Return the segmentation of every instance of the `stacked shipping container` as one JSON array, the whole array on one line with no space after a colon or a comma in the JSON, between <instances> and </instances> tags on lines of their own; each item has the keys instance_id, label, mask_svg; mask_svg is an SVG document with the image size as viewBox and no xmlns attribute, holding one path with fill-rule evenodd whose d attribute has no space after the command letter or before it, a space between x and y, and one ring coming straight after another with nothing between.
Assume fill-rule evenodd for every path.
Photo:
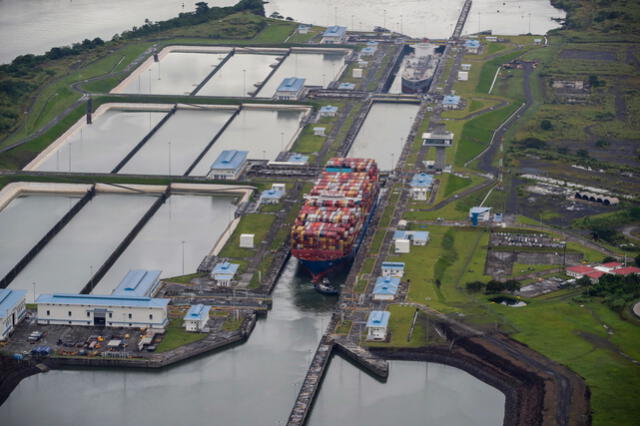
<instances>
[{"instance_id":1,"label":"stacked shipping container","mask_svg":"<svg viewBox=\"0 0 640 426\"><path fill-rule=\"evenodd\" d=\"M293 225L291 234L292 254L299 259L315 274L321 273L324 267L334 266L335 262L352 256L360 240L359 236L363 231L369 214L375 203L378 193L378 169L375 161L370 159L342 158L331 158L310 192Z\"/></svg>"}]
</instances>

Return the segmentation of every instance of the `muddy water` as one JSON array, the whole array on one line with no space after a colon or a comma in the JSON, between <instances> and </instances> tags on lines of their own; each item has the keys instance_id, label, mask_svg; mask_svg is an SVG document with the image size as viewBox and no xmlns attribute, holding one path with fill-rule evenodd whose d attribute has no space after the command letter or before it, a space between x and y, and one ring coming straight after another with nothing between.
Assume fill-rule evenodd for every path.
<instances>
[{"instance_id":1,"label":"muddy water","mask_svg":"<svg viewBox=\"0 0 640 426\"><path fill-rule=\"evenodd\" d=\"M130 269L158 269L163 271L161 277L172 277L194 272L202 260L211 250L228 225L233 220L236 207L231 197L175 194L169 198L145 226L122 255L96 287L94 294L109 294L115 288Z\"/></svg>"},{"instance_id":2,"label":"muddy water","mask_svg":"<svg viewBox=\"0 0 640 426\"><path fill-rule=\"evenodd\" d=\"M251 95L256 89L267 77L272 70L272 66L278 64L277 59L281 56L262 54L251 54L237 53L228 61L224 65L198 93L198 95L207 96L243 97Z\"/></svg>"},{"instance_id":3,"label":"muddy water","mask_svg":"<svg viewBox=\"0 0 640 426\"><path fill-rule=\"evenodd\" d=\"M211 164L215 161L222 151L232 149L249 151L248 159L264 159L273 160L284 149L294 136L299 128L303 112L299 111L268 109L243 109L196 167L190 175L199 176L206 175L209 171Z\"/></svg>"},{"instance_id":4,"label":"muddy water","mask_svg":"<svg viewBox=\"0 0 640 426\"><path fill-rule=\"evenodd\" d=\"M55 223L66 214L70 206L76 202L78 197L55 195L40 195L32 194L18 197L14 199L0 211L0 234L2 242L0 246L0 278L5 276L32 247L48 232Z\"/></svg>"},{"instance_id":5,"label":"muddy water","mask_svg":"<svg viewBox=\"0 0 640 426\"><path fill-rule=\"evenodd\" d=\"M418 110L420 106L413 104L400 104L374 103L365 120L349 152L349 156L356 157L374 158L381 170L390 170L395 167Z\"/></svg>"},{"instance_id":6,"label":"muddy water","mask_svg":"<svg viewBox=\"0 0 640 426\"><path fill-rule=\"evenodd\" d=\"M345 61L345 55L339 54L292 53L286 59L265 85L260 91L257 96L262 97L272 97L278 87L285 78L292 77L305 78L305 86L319 86L326 87L338 77Z\"/></svg>"},{"instance_id":7,"label":"muddy water","mask_svg":"<svg viewBox=\"0 0 640 426\"><path fill-rule=\"evenodd\" d=\"M141 71L123 88L122 93L141 94L156 94L189 95L225 57L227 53L204 53L182 52L170 52L158 62L152 62L151 66Z\"/></svg>"},{"instance_id":8,"label":"muddy water","mask_svg":"<svg viewBox=\"0 0 640 426\"><path fill-rule=\"evenodd\" d=\"M28 290L27 300L33 300L33 283L36 282L36 294L52 292L79 292L106 259L154 201L156 197L148 196L135 196L111 194L98 194L61 230L10 284L9 288Z\"/></svg>"},{"instance_id":9,"label":"muddy water","mask_svg":"<svg viewBox=\"0 0 640 426\"><path fill-rule=\"evenodd\" d=\"M233 110L178 110L126 164L119 173L132 174L143 174L182 175L233 114Z\"/></svg>"},{"instance_id":10,"label":"muddy water","mask_svg":"<svg viewBox=\"0 0 640 426\"><path fill-rule=\"evenodd\" d=\"M35 170L52 171L95 172L109 173L118 163L164 116L166 112L127 111L112 109L95 118L93 124L84 126L56 149L49 157L38 166Z\"/></svg>"}]
</instances>

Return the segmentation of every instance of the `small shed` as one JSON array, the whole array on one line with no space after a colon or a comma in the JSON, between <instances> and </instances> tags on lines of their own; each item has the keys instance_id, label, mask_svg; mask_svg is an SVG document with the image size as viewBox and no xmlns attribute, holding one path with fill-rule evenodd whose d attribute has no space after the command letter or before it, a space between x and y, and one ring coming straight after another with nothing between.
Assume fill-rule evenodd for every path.
<instances>
[{"instance_id":1,"label":"small shed","mask_svg":"<svg viewBox=\"0 0 640 426\"><path fill-rule=\"evenodd\" d=\"M381 268L382 276L389 277L402 278L404 274L405 266L405 262L383 262Z\"/></svg>"},{"instance_id":2,"label":"small shed","mask_svg":"<svg viewBox=\"0 0 640 426\"><path fill-rule=\"evenodd\" d=\"M460 96L454 95L446 95L448 96L444 96L442 103L444 109L449 109L447 110L455 109L459 108L461 99Z\"/></svg>"},{"instance_id":3,"label":"small shed","mask_svg":"<svg viewBox=\"0 0 640 426\"><path fill-rule=\"evenodd\" d=\"M460 65L460 69L463 71L469 71L471 69L472 65L467 63L464 63Z\"/></svg>"},{"instance_id":4,"label":"small shed","mask_svg":"<svg viewBox=\"0 0 640 426\"><path fill-rule=\"evenodd\" d=\"M225 261L216 264L211 272L211 276L215 281L218 286L226 287L230 286L233 279L239 268L239 264L231 263Z\"/></svg>"},{"instance_id":5,"label":"small shed","mask_svg":"<svg viewBox=\"0 0 640 426\"><path fill-rule=\"evenodd\" d=\"M352 74L353 78L358 78L358 79L363 77L363 69L361 68L355 68L352 70Z\"/></svg>"},{"instance_id":6,"label":"small shed","mask_svg":"<svg viewBox=\"0 0 640 426\"><path fill-rule=\"evenodd\" d=\"M324 127L315 127L314 126L313 131L314 136L322 136L322 137L326 136L325 132L326 128Z\"/></svg>"},{"instance_id":7,"label":"small shed","mask_svg":"<svg viewBox=\"0 0 640 426\"><path fill-rule=\"evenodd\" d=\"M326 106L322 106L319 111L319 117L333 117L337 114L338 110L338 106L327 105Z\"/></svg>"},{"instance_id":8,"label":"small shed","mask_svg":"<svg viewBox=\"0 0 640 426\"><path fill-rule=\"evenodd\" d=\"M355 84L353 83L344 82L339 84L338 87L339 90L354 90L355 88Z\"/></svg>"},{"instance_id":9,"label":"small shed","mask_svg":"<svg viewBox=\"0 0 640 426\"><path fill-rule=\"evenodd\" d=\"M254 242L255 234L241 234L240 237L240 245L239 243L240 248L254 248Z\"/></svg>"},{"instance_id":10,"label":"small shed","mask_svg":"<svg viewBox=\"0 0 640 426\"><path fill-rule=\"evenodd\" d=\"M467 71L458 71L458 80L461 81L468 81L469 79L469 72Z\"/></svg>"},{"instance_id":11,"label":"small shed","mask_svg":"<svg viewBox=\"0 0 640 426\"><path fill-rule=\"evenodd\" d=\"M287 160L289 163L293 163L299 165L303 165L307 163L309 159L309 157L310 156L297 153L291 153L288 158Z\"/></svg>"},{"instance_id":12,"label":"small shed","mask_svg":"<svg viewBox=\"0 0 640 426\"><path fill-rule=\"evenodd\" d=\"M394 242L395 246L394 248L394 252L399 254L410 253L410 240L405 238L401 238L399 239L395 239Z\"/></svg>"},{"instance_id":13,"label":"small shed","mask_svg":"<svg viewBox=\"0 0 640 426\"><path fill-rule=\"evenodd\" d=\"M186 314L183 319L184 323L183 324L187 331L198 332L204 331L204 330L209 319L209 313L212 306L200 304L195 304L197 305L192 305Z\"/></svg>"},{"instance_id":14,"label":"small shed","mask_svg":"<svg viewBox=\"0 0 640 426\"><path fill-rule=\"evenodd\" d=\"M398 221L397 228L401 230L405 230L408 225L408 224L407 220L403 219L402 219Z\"/></svg>"},{"instance_id":15,"label":"small shed","mask_svg":"<svg viewBox=\"0 0 640 426\"><path fill-rule=\"evenodd\" d=\"M386 339L388 329L388 325L390 317L390 312L386 311L372 311L369 315L366 326L367 330L367 340L382 341Z\"/></svg>"},{"instance_id":16,"label":"small shed","mask_svg":"<svg viewBox=\"0 0 640 426\"><path fill-rule=\"evenodd\" d=\"M272 188L262 192L259 200L259 204L277 204L281 199L284 195L284 191L277 189Z\"/></svg>"},{"instance_id":17,"label":"small shed","mask_svg":"<svg viewBox=\"0 0 640 426\"><path fill-rule=\"evenodd\" d=\"M394 300L399 288L400 284L400 279L395 277L387 276L382 276L377 278L373 291L373 300L380 301L390 301Z\"/></svg>"},{"instance_id":18,"label":"small shed","mask_svg":"<svg viewBox=\"0 0 640 426\"><path fill-rule=\"evenodd\" d=\"M477 40L466 40L464 46L467 52L475 54L478 54L481 46L480 42Z\"/></svg>"}]
</instances>

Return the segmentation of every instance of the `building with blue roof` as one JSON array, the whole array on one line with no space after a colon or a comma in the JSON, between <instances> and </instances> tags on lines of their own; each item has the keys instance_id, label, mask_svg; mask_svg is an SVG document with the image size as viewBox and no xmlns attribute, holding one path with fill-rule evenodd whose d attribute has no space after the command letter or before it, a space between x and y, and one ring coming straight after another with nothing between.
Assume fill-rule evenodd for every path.
<instances>
[{"instance_id":1,"label":"building with blue roof","mask_svg":"<svg viewBox=\"0 0 640 426\"><path fill-rule=\"evenodd\" d=\"M329 26L323 34L322 36L321 43L326 44L340 44L344 42L346 38L347 28L343 26Z\"/></svg>"},{"instance_id":2,"label":"building with blue roof","mask_svg":"<svg viewBox=\"0 0 640 426\"><path fill-rule=\"evenodd\" d=\"M327 105L323 106L319 109L319 113L318 113L320 117L333 117L337 114L338 110L338 106Z\"/></svg>"},{"instance_id":3,"label":"building with blue roof","mask_svg":"<svg viewBox=\"0 0 640 426\"><path fill-rule=\"evenodd\" d=\"M372 311L369 315L366 326L367 330L367 340L381 341L386 339L389 320L390 318L390 312L386 311Z\"/></svg>"},{"instance_id":4,"label":"building with blue roof","mask_svg":"<svg viewBox=\"0 0 640 426\"><path fill-rule=\"evenodd\" d=\"M52 294L42 294L36 299L37 309L37 324L52 325L99 326L134 328L150 328L163 330L168 323L167 308L170 300L166 299L126 295L104 295L56 293Z\"/></svg>"},{"instance_id":5,"label":"building with blue roof","mask_svg":"<svg viewBox=\"0 0 640 426\"><path fill-rule=\"evenodd\" d=\"M0 289L0 341L6 340L12 332L17 324L26 316L26 290L18 290L8 289L4 289Z\"/></svg>"},{"instance_id":6,"label":"building with blue roof","mask_svg":"<svg viewBox=\"0 0 640 426\"><path fill-rule=\"evenodd\" d=\"M216 264L213 269L211 273L211 277L215 280L217 285L226 287L230 286L231 282L234 278L237 272L240 265L238 264L228 262L224 261Z\"/></svg>"},{"instance_id":7,"label":"building with blue roof","mask_svg":"<svg viewBox=\"0 0 640 426\"><path fill-rule=\"evenodd\" d=\"M309 157L310 156L297 153L290 153L288 159L286 160L290 163L298 164L299 165L304 165L308 163Z\"/></svg>"},{"instance_id":8,"label":"building with blue roof","mask_svg":"<svg viewBox=\"0 0 640 426\"><path fill-rule=\"evenodd\" d=\"M389 277L402 278L404 274L405 266L405 262L394 262L388 261L382 263L381 268L381 272L383 277Z\"/></svg>"},{"instance_id":9,"label":"building with blue roof","mask_svg":"<svg viewBox=\"0 0 640 426\"><path fill-rule=\"evenodd\" d=\"M259 204L277 204L281 199L284 196L285 192L281 190L272 188L263 191L260 196L259 200Z\"/></svg>"},{"instance_id":10,"label":"building with blue roof","mask_svg":"<svg viewBox=\"0 0 640 426\"><path fill-rule=\"evenodd\" d=\"M477 206L471 208L469 212L469 218L474 226L478 224L478 222L485 222L490 221L491 217L491 207L483 207Z\"/></svg>"},{"instance_id":11,"label":"building with blue roof","mask_svg":"<svg viewBox=\"0 0 640 426\"><path fill-rule=\"evenodd\" d=\"M431 190L433 183L434 178L432 175L425 173L416 173L410 182L410 194L412 199L417 200L427 200L427 193Z\"/></svg>"},{"instance_id":12,"label":"building with blue roof","mask_svg":"<svg viewBox=\"0 0 640 426\"><path fill-rule=\"evenodd\" d=\"M214 179L235 180L242 174L247 165L247 161L248 151L236 150L223 150L211 166L208 177Z\"/></svg>"},{"instance_id":13,"label":"building with blue roof","mask_svg":"<svg viewBox=\"0 0 640 426\"><path fill-rule=\"evenodd\" d=\"M299 100L304 92L305 78L289 77L284 79L278 87L273 97L277 100Z\"/></svg>"},{"instance_id":14,"label":"building with blue roof","mask_svg":"<svg viewBox=\"0 0 640 426\"><path fill-rule=\"evenodd\" d=\"M338 84L338 89L341 90L354 90L355 88L355 84L353 83L345 82Z\"/></svg>"},{"instance_id":15,"label":"building with blue roof","mask_svg":"<svg viewBox=\"0 0 640 426\"><path fill-rule=\"evenodd\" d=\"M456 95L447 95L443 97L443 99L442 104L444 109L449 109L447 110L455 109L459 108L461 99L460 96Z\"/></svg>"},{"instance_id":16,"label":"building with blue roof","mask_svg":"<svg viewBox=\"0 0 640 426\"><path fill-rule=\"evenodd\" d=\"M160 279L161 270L146 270L138 269L136 270L130 270L125 276L118 286L113 290L112 295L127 296L131 296L152 297L160 284Z\"/></svg>"},{"instance_id":17,"label":"building with blue roof","mask_svg":"<svg viewBox=\"0 0 640 426\"><path fill-rule=\"evenodd\" d=\"M395 277L385 276L381 276L376 279L376 281L373 292L373 300L380 301L390 301L394 299L398 291L400 284L400 279Z\"/></svg>"},{"instance_id":18,"label":"building with blue roof","mask_svg":"<svg viewBox=\"0 0 640 426\"><path fill-rule=\"evenodd\" d=\"M464 46L467 52L476 54L479 53L479 52L481 45L479 41L477 40L466 40L464 44Z\"/></svg>"},{"instance_id":19,"label":"building with blue roof","mask_svg":"<svg viewBox=\"0 0 640 426\"><path fill-rule=\"evenodd\" d=\"M209 319L209 313L211 309L211 306L202 304L195 304L197 305L192 305L186 314L183 319L183 325L187 331L200 332L205 330L207 323Z\"/></svg>"},{"instance_id":20,"label":"building with blue roof","mask_svg":"<svg viewBox=\"0 0 640 426\"><path fill-rule=\"evenodd\" d=\"M413 245L419 246L423 246L427 244L429 240L430 235L428 231L414 231L398 230L394 232L393 240L407 240L411 241Z\"/></svg>"},{"instance_id":21,"label":"building with blue roof","mask_svg":"<svg viewBox=\"0 0 640 426\"><path fill-rule=\"evenodd\" d=\"M360 57L365 57L374 55L377 49L376 47L369 47L369 46L362 49L361 50L359 54Z\"/></svg>"}]
</instances>

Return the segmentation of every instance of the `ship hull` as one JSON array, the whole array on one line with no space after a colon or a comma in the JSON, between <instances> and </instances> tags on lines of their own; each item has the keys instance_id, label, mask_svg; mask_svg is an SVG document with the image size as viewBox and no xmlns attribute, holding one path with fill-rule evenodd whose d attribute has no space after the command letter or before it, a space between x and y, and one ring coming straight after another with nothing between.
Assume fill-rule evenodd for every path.
<instances>
[{"instance_id":1,"label":"ship hull","mask_svg":"<svg viewBox=\"0 0 640 426\"><path fill-rule=\"evenodd\" d=\"M323 277L329 272L348 265L353 259L353 254L339 258L330 260L319 260L299 259L300 263L306 271L307 270L313 277L313 282L316 282Z\"/></svg>"},{"instance_id":2,"label":"ship hull","mask_svg":"<svg viewBox=\"0 0 640 426\"><path fill-rule=\"evenodd\" d=\"M428 91L432 80L432 78L428 78L423 80L408 80L402 77L402 93L408 94L421 93Z\"/></svg>"}]
</instances>

